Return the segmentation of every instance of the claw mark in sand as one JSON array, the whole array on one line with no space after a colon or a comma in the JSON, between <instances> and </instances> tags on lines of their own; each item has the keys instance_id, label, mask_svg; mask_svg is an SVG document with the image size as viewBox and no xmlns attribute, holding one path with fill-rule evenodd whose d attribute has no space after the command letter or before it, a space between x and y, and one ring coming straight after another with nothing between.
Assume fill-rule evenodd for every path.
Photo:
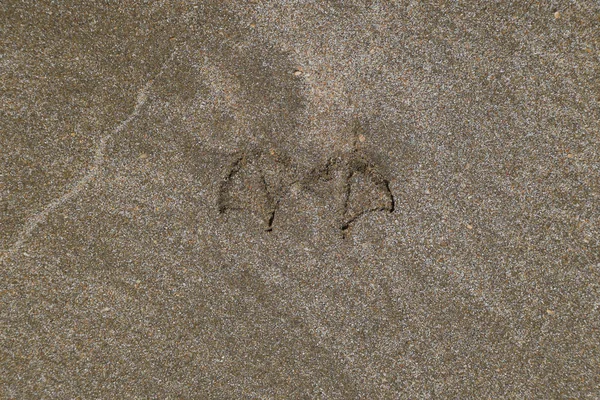
<instances>
[{"instance_id":1,"label":"claw mark in sand","mask_svg":"<svg viewBox=\"0 0 600 400\"><path fill-rule=\"evenodd\" d=\"M114 136L122 132L129 124L134 119L138 116L142 108L147 103L149 91L156 79L158 79L166 69L169 63L174 57L177 49L175 49L161 67L158 73L143 86L138 92L134 109L125 119L118 124L112 132L104 135L99 140L90 169L81 179L72 184L70 189L66 193L47 204L42 210L28 219L25 223L14 244L0 255L0 262L4 262L9 257L15 254L22 246L35 229L47 219L48 215L58 208L78 195L99 173L104 163L104 153L109 140Z\"/></svg>"}]
</instances>

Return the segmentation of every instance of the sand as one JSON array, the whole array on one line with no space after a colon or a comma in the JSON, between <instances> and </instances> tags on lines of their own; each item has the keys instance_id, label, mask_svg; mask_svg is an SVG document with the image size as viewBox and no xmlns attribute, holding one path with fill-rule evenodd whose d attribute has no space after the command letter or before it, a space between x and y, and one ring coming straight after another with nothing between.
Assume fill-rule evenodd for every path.
<instances>
[{"instance_id":1,"label":"sand","mask_svg":"<svg viewBox=\"0 0 600 400\"><path fill-rule=\"evenodd\" d=\"M600 5L593 1L526 2L302 1L132 1L114 2L6 0L0 4L0 340L0 397L5 399L138 398L252 399L600 398Z\"/></svg>"}]
</instances>

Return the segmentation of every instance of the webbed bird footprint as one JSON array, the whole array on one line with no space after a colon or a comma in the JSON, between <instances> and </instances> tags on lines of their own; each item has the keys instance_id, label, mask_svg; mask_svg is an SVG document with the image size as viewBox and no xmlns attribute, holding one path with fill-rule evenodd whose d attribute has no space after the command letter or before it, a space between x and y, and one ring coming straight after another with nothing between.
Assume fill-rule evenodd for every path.
<instances>
[{"instance_id":1,"label":"webbed bird footprint","mask_svg":"<svg viewBox=\"0 0 600 400\"><path fill-rule=\"evenodd\" d=\"M352 158L348 163L346 179L346 188L343 211L343 216L341 226L342 231L348 229L353 222L366 213L378 211L385 211L392 212L394 209L394 198L389 188L389 184L371 163L359 157Z\"/></svg>"},{"instance_id":2,"label":"webbed bird footprint","mask_svg":"<svg viewBox=\"0 0 600 400\"><path fill-rule=\"evenodd\" d=\"M263 220L265 230L271 231L279 196L281 183L282 166L274 160L257 152L250 152L238 155L229 170L228 174L222 182L219 190L218 203L219 213L225 213L231 210L236 211L247 211L253 213Z\"/></svg>"},{"instance_id":3,"label":"webbed bird footprint","mask_svg":"<svg viewBox=\"0 0 600 400\"><path fill-rule=\"evenodd\" d=\"M310 188L321 187L321 193L328 196L333 195L337 204L337 225L345 234L355 220L370 212L383 211L394 212L394 198L389 188L389 183L378 171L375 165L368 160L361 152L355 149L351 152L328 159L324 166L309 173L304 181L305 187ZM322 189L323 183L327 184L326 188Z\"/></svg>"},{"instance_id":4,"label":"webbed bird footprint","mask_svg":"<svg viewBox=\"0 0 600 400\"><path fill-rule=\"evenodd\" d=\"M332 200L336 203L337 227L345 233L355 221L366 213L378 211L392 212L394 208L394 199L387 182L372 163L356 150L343 156L330 158L323 167L310 172L301 179L292 179L295 175L285 158L272 157L258 151L244 153L236 157L219 189L218 202L219 212L238 211L253 213L263 221L265 230L271 231L279 203L294 181L306 189L317 186L321 187L321 193L327 197L333 195Z\"/></svg>"}]
</instances>

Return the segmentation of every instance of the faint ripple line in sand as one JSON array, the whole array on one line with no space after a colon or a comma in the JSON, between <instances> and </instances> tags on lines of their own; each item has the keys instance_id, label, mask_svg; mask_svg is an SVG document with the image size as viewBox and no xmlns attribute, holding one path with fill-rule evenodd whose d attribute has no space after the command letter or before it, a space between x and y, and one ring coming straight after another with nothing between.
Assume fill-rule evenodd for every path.
<instances>
[{"instance_id":1,"label":"faint ripple line in sand","mask_svg":"<svg viewBox=\"0 0 600 400\"><path fill-rule=\"evenodd\" d=\"M22 247L26 240L36 228L46 220L49 214L79 194L99 173L105 161L104 154L105 150L110 139L124 130L132 120L138 116L142 108L147 103L149 91L156 79L159 78L166 69L169 63L175 55L177 49L172 51L169 57L162 65L158 73L143 86L138 92L134 109L127 117L117 125L113 131L102 136L96 149L93 160L92 165L89 170L80 180L76 181L66 193L50 202L38 213L29 218L25 223L15 243L0 255L0 262L4 262L9 257L13 255Z\"/></svg>"}]
</instances>

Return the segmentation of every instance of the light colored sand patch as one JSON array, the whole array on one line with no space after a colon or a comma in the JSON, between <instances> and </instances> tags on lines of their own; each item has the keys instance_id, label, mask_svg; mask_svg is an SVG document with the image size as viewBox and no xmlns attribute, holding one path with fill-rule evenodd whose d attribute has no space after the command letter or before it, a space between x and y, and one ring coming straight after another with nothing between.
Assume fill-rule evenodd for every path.
<instances>
[{"instance_id":1,"label":"light colored sand patch","mask_svg":"<svg viewBox=\"0 0 600 400\"><path fill-rule=\"evenodd\" d=\"M158 72L153 79L149 80L138 92L134 109L123 121L118 124L112 132L102 136L98 143L90 169L81 179L72 184L71 188L62 195L49 203L39 212L28 218L20 232L17 239L13 245L0 254L0 262L4 262L8 258L12 256L23 247L26 241L37 227L46 221L48 215L84 191L86 187L100 172L105 161L105 149L110 139L121 132L139 115L142 108L147 102L150 90L154 82L161 76L176 53L176 48L163 64Z\"/></svg>"}]
</instances>

